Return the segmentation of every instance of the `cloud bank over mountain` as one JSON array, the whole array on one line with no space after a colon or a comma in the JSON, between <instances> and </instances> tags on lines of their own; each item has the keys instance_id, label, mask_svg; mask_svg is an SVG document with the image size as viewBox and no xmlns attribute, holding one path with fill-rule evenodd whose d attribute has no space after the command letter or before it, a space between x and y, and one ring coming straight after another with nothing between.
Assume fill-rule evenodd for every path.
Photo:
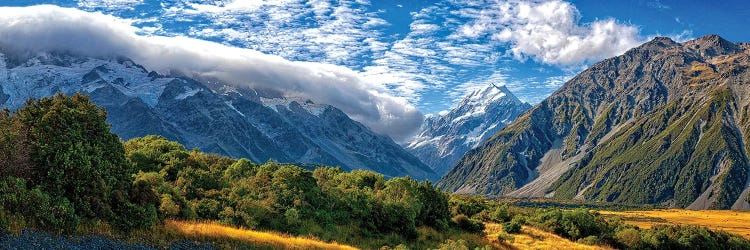
<instances>
[{"instance_id":1,"label":"cloud bank over mountain","mask_svg":"<svg viewBox=\"0 0 750 250\"><path fill-rule=\"evenodd\" d=\"M254 50L231 47L217 43L184 37L147 36L129 20L108 15L48 5L27 7L0 7L0 47L18 56L56 51L96 57L124 56L132 59L149 69L164 73L171 73L206 79L215 79L234 85L278 90L290 96L307 98L319 103L325 103L338 107L353 119L363 123L378 133L387 134L397 141L403 140L412 134L421 124L423 117L419 110L402 97L393 96L384 85L367 81L361 73L342 66L323 63L290 61L278 56L265 54Z\"/></svg>"},{"instance_id":2,"label":"cloud bank over mountain","mask_svg":"<svg viewBox=\"0 0 750 250\"><path fill-rule=\"evenodd\" d=\"M639 29L635 26L621 23L614 19L610 18L587 23L581 22L580 14L575 6L568 2L558 0L544 1L503 1L487 5L491 6L480 11L466 12L465 16L470 16L473 20L463 25L454 36L458 37L473 38L488 36L493 40L503 43L510 43L510 52L516 59L523 59L529 57L544 63L565 66L578 66L583 63L592 62L618 55L646 41L639 33Z\"/></svg>"}]
</instances>

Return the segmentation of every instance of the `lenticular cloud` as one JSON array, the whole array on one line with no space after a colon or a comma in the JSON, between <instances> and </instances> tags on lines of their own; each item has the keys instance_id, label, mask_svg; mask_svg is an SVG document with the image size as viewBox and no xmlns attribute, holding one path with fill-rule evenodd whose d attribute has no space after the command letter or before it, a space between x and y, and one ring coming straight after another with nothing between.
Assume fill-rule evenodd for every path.
<instances>
[{"instance_id":1,"label":"lenticular cloud","mask_svg":"<svg viewBox=\"0 0 750 250\"><path fill-rule=\"evenodd\" d=\"M290 61L280 57L252 50L226 46L221 44L185 37L143 36L138 34L139 29L131 25L131 21L99 13L92 13L79 10L48 5L27 7L0 7L0 46L6 52L22 54L61 51L86 56L99 57L122 56L130 58L149 69L164 73L178 73L191 76L215 79L235 85L279 90L287 95L307 98L316 102L330 104L342 110L353 119L361 122L377 132L389 135L396 141L400 141L411 135L420 125L423 117L417 109L403 98L391 95L383 85L375 84L363 78L360 73L344 67L320 63Z\"/></svg>"}]
</instances>

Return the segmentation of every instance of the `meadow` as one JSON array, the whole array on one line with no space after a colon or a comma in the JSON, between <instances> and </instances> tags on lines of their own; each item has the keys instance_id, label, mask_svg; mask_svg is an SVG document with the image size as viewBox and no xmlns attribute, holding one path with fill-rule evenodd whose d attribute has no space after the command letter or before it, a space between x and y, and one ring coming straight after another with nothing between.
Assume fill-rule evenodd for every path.
<instances>
[{"instance_id":1,"label":"meadow","mask_svg":"<svg viewBox=\"0 0 750 250\"><path fill-rule=\"evenodd\" d=\"M520 233L515 234L508 234L503 231L501 224L495 223L485 223L485 233L487 240L493 243L493 247L501 249L516 249L520 250L533 249L560 249L583 250L608 249L613 249L605 246L590 245L578 243L551 233L529 226L523 226ZM507 238L501 242L497 239L501 237Z\"/></svg>"},{"instance_id":2,"label":"meadow","mask_svg":"<svg viewBox=\"0 0 750 250\"><path fill-rule=\"evenodd\" d=\"M644 228L651 228L656 225L672 224L702 226L715 230L720 230L740 235L745 238L750 239L750 212L746 211L718 210L693 210L671 209L660 209L658 210L617 211L599 211L602 215L609 216L616 216L622 219L622 222Z\"/></svg>"},{"instance_id":3,"label":"meadow","mask_svg":"<svg viewBox=\"0 0 750 250\"><path fill-rule=\"evenodd\" d=\"M335 243L324 242L314 238L306 237L298 237L271 232L264 232L228 226L213 222L194 222L169 220L165 222L165 227L170 230L174 230L186 238L210 242L219 240L228 239L242 242L257 246L266 246L278 249L321 249L344 250L354 250L359 249L354 247Z\"/></svg>"}]
</instances>

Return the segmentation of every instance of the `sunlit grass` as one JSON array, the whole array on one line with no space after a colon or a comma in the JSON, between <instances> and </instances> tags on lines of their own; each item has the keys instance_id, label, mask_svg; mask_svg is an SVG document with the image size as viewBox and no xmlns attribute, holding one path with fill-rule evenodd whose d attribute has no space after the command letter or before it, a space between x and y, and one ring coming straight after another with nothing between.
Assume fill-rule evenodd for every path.
<instances>
[{"instance_id":1,"label":"sunlit grass","mask_svg":"<svg viewBox=\"0 0 750 250\"><path fill-rule=\"evenodd\" d=\"M176 221L165 221L165 227L169 229L173 229L187 238L212 239L228 239L278 248L287 249L336 249L349 250L358 248L334 243L329 243L309 238L297 237L267 232L263 232L232 227L212 222L198 222Z\"/></svg>"},{"instance_id":2,"label":"sunlit grass","mask_svg":"<svg viewBox=\"0 0 750 250\"><path fill-rule=\"evenodd\" d=\"M610 215L617 215L622 217L623 222L643 228L650 228L655 225L664 224L674 224L704 226L711 229L724 231L737 234L750 239L750 212L746 212L726 210L691 210L670 209L666 210L625 211L600 211L601 214Z\"/></svg>"},{"instance_id":3,"label":"sunlit grass","mask_svg":"<svg viewBox=\"0 0 750 250\"><path fill-rule=\"evenodd\" d=\"M577 243L561 237L557 235L527 226L523 226L521 232L517 234L509 234L513 239L504 243L500 244L498 240L498 236L504 233L500 224L492 223L485 223L486 228L485 231L487 239L492 242L495 247L499 246L504 249L583 249L587 250L592 249L612 249L604 246L596 246Z\"/></svg>"}]
</instances>

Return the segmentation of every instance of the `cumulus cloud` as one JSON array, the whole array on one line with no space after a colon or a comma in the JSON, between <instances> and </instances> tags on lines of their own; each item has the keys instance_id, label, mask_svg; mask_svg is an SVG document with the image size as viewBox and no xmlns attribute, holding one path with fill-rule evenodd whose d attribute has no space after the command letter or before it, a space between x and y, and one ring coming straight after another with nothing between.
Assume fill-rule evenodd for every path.
<instances>
[{"instance_id":1,"label":"cumulus cloud","mask_svg":"<svg viewBox=\"0 0 750 250\"><path fill-rule=\"evenodd\" d=\"M574 66L618 55L635 46L645 41L640 35L637 27L620 23L613 19L597 20L590 23L581 23L579 11L570 3L558 0L524 2L513 1L494 3L491 8L472 12L466 11L464 15L474 20L465 24L452 35L456 38L470 39L489 35L494 40L510 44L510 53L517 59L522 60L529 57L545 63L564 66Z\"/></svg>"},{"instance_id":2,"label":"cumulus cloud","mask_svg":"<svg viewBox=\"0 0 750 250\"><path fill-rule=\"evenodd\" d=\"M0 7L0 46L10 51L35 53L53 51L63 51L93 57L123 56L131 58L149 69L165 73L179 73L191 76L219 79L227 83L244 86L277 89L291 96L301 96L319 103L330 104L342 110L353 119L361 122L377 132L389 135L396 141L400 141L411 135L420 125L423 117L420 112L405 99L388 94L388 89L382 85L365 80L360 73L345 67L322 63L290 61L278 56L265 54L254 50L238 48L201 40L183 37L146 36L138 35L139 29L133 26L131 21L99 13L92 13L79 10L46 5L20 8L14 7Z\"/></svg>"}]
</instances>

